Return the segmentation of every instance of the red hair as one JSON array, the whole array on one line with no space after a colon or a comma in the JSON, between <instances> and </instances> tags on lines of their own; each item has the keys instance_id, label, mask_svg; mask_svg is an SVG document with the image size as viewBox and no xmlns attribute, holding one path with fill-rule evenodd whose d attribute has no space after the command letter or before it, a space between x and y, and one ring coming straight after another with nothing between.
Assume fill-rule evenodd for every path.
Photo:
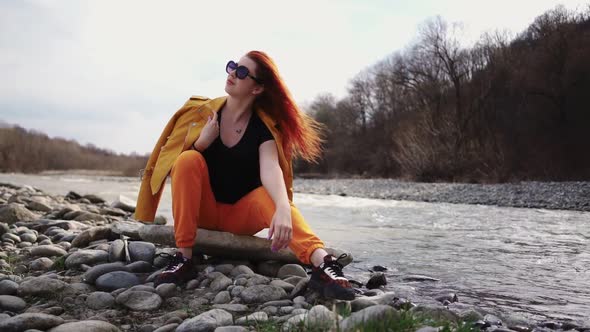
<instances>
[{"instance_id":1,"label":"red hair","mask_svg":"<svg viewBox=\"0 0 590 332\"><path fill-rule=\"evenodd\" d=\"M255 101L255 106L259 106L279 124L279 129L282 134L282 145L287 157L301 157L307 161L314 162L320 157L322 150L321 146L322 140L320 136L322 125L311 117L301 111L294 101L286 85L280 76L276 65L272 59L265 53L260 51L250 51L245 55L257 63L256 75L264 85L264 91L259 95Z\"/></svg>"}]
</instances>

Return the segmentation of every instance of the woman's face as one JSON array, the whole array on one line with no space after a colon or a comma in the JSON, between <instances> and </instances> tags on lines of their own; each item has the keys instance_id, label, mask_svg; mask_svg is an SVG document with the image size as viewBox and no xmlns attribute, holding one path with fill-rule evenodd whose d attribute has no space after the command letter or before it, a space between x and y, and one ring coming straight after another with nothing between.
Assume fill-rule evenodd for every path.
<instances>
[{"instance_id":1,"label":"woman's face","mask_svg":"<svg viewBox=\"0 0 590 332\"><path fill-rule=\"evenodd\" d=\"M256 77L256 73L257 65L254 61L247 57L243 55L236 64L240 66L248 67L249 75L242 79L239 79L236 75L236 70L231 70L228 74L225 87L225 91L230 95L236 97L245 97L249 95L253 95L254 96L258 94L262 91L262 86L260 85L252 78L250 76Z\"/></svg>"}]
</instances>

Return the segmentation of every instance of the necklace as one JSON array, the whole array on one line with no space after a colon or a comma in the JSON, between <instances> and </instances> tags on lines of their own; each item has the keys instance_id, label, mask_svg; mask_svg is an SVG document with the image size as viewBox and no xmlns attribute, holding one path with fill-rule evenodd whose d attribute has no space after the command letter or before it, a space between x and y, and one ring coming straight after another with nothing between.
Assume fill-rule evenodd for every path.
<instances>
[{"instance_id":1,"label":"necklace","mask_svg":"<svg viewBox=\"0 0 590 332\"><path fill-rule=\"evenodd\" d=\"M234 129L234 130L237 135L243 134L241 133L244 131L244 127L236 129ZM246 121L245 126L247 126L249 122L251 115L250 113L250 115ZM221 126L221 111L223 111L223 108L220 112L220 115L219 122Z\"/></svg>"}]
</instances>

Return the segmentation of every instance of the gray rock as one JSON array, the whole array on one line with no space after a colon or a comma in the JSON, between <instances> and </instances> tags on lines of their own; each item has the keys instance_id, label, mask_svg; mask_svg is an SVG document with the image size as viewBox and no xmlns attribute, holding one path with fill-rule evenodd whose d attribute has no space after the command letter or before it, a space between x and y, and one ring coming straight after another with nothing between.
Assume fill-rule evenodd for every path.
<instances>
[{"instance_id":1,"label":"gray rock","mask_svg":"<svg viewBox=\"0 0 590 332\"><path fill-rule=\"evenodd\" d=\"M420 313L433 319L438 320L457 320L457 315L440 304L440 303L436 302L432 304L420 304L410 310L413 312Z\"/></svg>"},{"instance_id":2,"label":"gray rock","mask_svg":"<svg viewBox=\"0 0 590 332\"><path fill-rule=\"evenodd\" d=\"M18 235L11 233L4 233L0 238L4 241L11 241L11 243L20 243L21 241L20 237Z\"/></svg>"},{"instance_id":3,"label":"gray rock","mask_svg":"<svg viewBox=\"0 0 590 332\"><path fill-rule=\"evenodd\" d=\"M496 316L491 314L488 314L484 316L484 322L485 322L491 325L502 326L502 320L497 317Z\"/></svg>"},{"instance_id":4,"label":"gray rock","mask_svg":"<svg viewBox=\"0 0 590 332\"><path fill-rule=\"evenodd\" d=\"M293 277L288 277L282 280L289 283L295 286L303 279L307 279L307 278L296 276L291 276Z\"/></svg>"},{"instance_id":5,"label":"gray rock","mask_svg":"<svg viewBox=\"0 0 590 332\"><path fill-rule=\"evenodd\" d=\"M126 266L129 271L135 273L146 273L151 272L153 269L153 265L145 261L136 261L127 265Z\"/></svg>"},{"instance_id":6,"label":"gray rock","mask_svg":"<svg viewBox=\"0 0 590 332\"><path fill-rule=\"evenodd\" d=\"M221 309L227 311L235 313L242 313L249 312L250 310L247 305L241 304L214 304L213 307L217 309Z\"/></svg>"},{"instance_id":7,"label":"gray rock","mask_svg":"<svg viewBox=\"0 0 590 332\"><path fill-rule=\"evenodd\" d=\"M105 292L94 292L89 294L86 300L86 305L91 309L96 310L100 310L109 308L113 307L115 302L115 298L109 293Z\"/></svg>"},{"instance_id":8,"label":"gray rock","mask_svg":"<svg viewBox=\"0 0 590 332\"><path fill-rule=\"evenodd\" d=\"M124 261L125 259L125 245L123 240L117 239L111 243L108 253L109 261L110 262Z\"/></svg>"},{"instance_id":9,"label":"gray rock","mask_svg":"<svg viewBox=\"0 0 590 332\"><path fill-rule=\"evenodd\" d=\"M17 294L18 287L17 283L11 280L6 279L0 281L0 295L13 295Z\"/></svg>"},{"instance_id":10,"label":"gray rock","mask_svg":"<svg viewBox=\"0 0 590 332\"><path fill-rule=\"evenodd\" d=\"M334 326L338 319L338 315L331 311L326 307L322 305L316 305L309 310L306 317L305 322L307 327L312 329L327 330Z\"/></svg>"},{"instance_id":11,"label":"gray rock","mask_svg":"<svg viewBox=\"0 0 590 332\"><path fill-rule=\"evenodd\" d=\"M274 280L270 282L270 285L276 286L281 288L285 290L288 294L289 293L295 288L295 286L289 283L282 280Z\"/></svg>"},{"instance_id":12,"label":"gray rock","mask_svg":"<svg viewBox=\"0 0 590 332\"><path fill-rule=\"evenodd\" d=\"M31 261L30 265L30 269L39 271L40 270L42 271L47 270L51 268L53 264L53 261L49 258L45 257L41 257Z\"/></svg>"},{"instance_id":13,"label":"gray rock","mask_svg":"<svg viewBox=\"0 0 590 332\"><path fill-rule=\"evenodd\" d=\"M259 308L263 308L269 306L274 306L278 307L291 306L293 305L293 301L287 299L285 300L281 300L269 301L265 303L261 304Z\"/></svg>"},{"instance_id":14,"label":"gray rock","mask_svg":"<svg viewBox=\"0 0 590 332\"><path fill-rule=\"evenodd\" d=\"M26 232L24 233L19 235L19 236L23 242L35 243L37 240L37 235L34 233L30 232Z\"/></svg>"},{"instance_id":15,"label":"gray rock","mask_svg":"<svg viewBox=\"0 0 590 332\"><path fill-rule=\"evenodd\" d=\"M102 198L96 195L92 194L87 194L82 197L88 199L91 203L96 204L101 203L105 203L105 200Z\"/></svg>"},{"instance_id":16,"label":"gray rock","mask_svg":"<svg viewBox=\"0 0 590 332\"><path fill-rule=\"evenodd\" d=\"M284 265L280 262L276 261L262 261L257 264L256 269L257 273L273 278L277 277L277 276L279 269Z\"/></svg>"},{"instance_id":17,"label":"gray rock","mask_svg":"<svg viewBox=\"0 0 590 332\"><path fill-rule=\"evenodd\" d=\"M39 201L35 200L31 200L33 201L28 202L26 206L26 208L30 210L44 212L48 212L52 211L52 210L51 206L50 206L44 202Z\"/></svg>"},{"instance_id":18,"label":"gray rock","mask_svg":"<svg viewBox=\"0 0 590 332\"><path fill-rule=\"evenodd\" d=\"M483 320L484 316L479 312L475 306L463 303L455 302L451 303L447 306L449 310L459 317L461 320L474 322L479 320ZM527 321L523 319L523 323Z\"/></svg>"},{"instance_id":19,"label":"gray rock","mask_svg":"<svg viewBox=\"0 0 590 332\"><path fill-rule=\"evenodd\" d=\"M425 326L416 330L416 332L439 332L439 328L430 326Z\"/></svg>"},{"instance_id":20,"label":"gray rock","mask_svg":"<svg viewBox=\"0 0 590 332\"><path fill-rule=\"evenodd\" d=\"M344 319L340 322L340 328L344 331L349 331L353 330L358 325L362 323L372 321L383 320L387 318L395 319L399 319L400 313L390 306L386 305L374 305L376 306L369 307L353 313L348 317Z\"/></svg>"},{"instance_id":21,"label":"gray rock","mask_svg":"<svg viewBox=\"0 0 590 332\"><path fill-rule=\"evenodd\" d=\"M127 214L127 212L121 209L109 207L103 207L99 209L99 214L104 215L114 216L117 217L125 217Z\"/></svg>"},{"instance_id":22,"label":"gray rock","mask_svg":"<svg viewBox=\"0 0 590 332\"><path fill-rule=\"evenodd\" d=\"M226 311L219 309L213 309L203 313L193 318L186 320L180 325L177 327L176 332L188 332L211 331L218 327L224 326L228 326L233 324L233 318L231 314Z\"/></svg>"},{"instance_id":23,"label":"gray rock","mask_svg":"<svg viewBox=\"0 0 590 332\"><path fill-rule=\"evenodd\" d=\"M259 323L268 321L268 315L266 312L260 311L259 312L255 312L247 316L243 317L240 318L235 321L236 324L241 325L247 325Z\"/></svg>"},{"instance_id":24,"label":"gray rock","mask_svg":"<svg viewBox=\"0 0 590 332\"><path fill-rule=\"evenodd\" d=\"M213 331L216 332L248 332L248 329L242 326L225 326L223 327L218 327Z\"/></svg>"},{"instance_id":25,"label":"gray rock","mask_svg":"<svg viewBox=\"0 0 590 332\"><path fill-rule=\"evenodd\" d=\"M240 265L236 266L231 270L230 275L231 277L235 277L242 274L249 275L254 275L254 271L247 266L245 265Z\"/></svg>"},{"instance_id":26,"label":"gray rock","mask_svg":"<svg viewBox=\"0 0 590 332\"><path fill-rule=\"evenodd\" d=\"M235 286L231 289L230 293L231 297L238 297L245 288L244 286Z\"/></svg>"},{"instance_id":27,"label":"gray rock","mask_svg":"<svg viewBox=\"0 0 590 332\"><path fill-rule=\"evenodd\" d=\"M365 308L372 306L377 305L377 302L372 300L371 298L365 297L361 297L351 301L351 310L354 312L359 311Z\"/></svg>"},{"instance_id":28,"label":"gray rock","mask_svg":"<svg viewBox=\"0 0 590 332\"><path fill-rule=\"evenodd\" d=\"M156 248L154 244L152 243L140 241L129 241L128 245L130 257L132 262L139 261L145 261L152 265L154 258Z\"/></svg>"},{"instance_id":29,"label":"gray rock","mask_svg":"<svg viewBox=\"0 0 590 332\"><path fill-rule=\"evenodd\" d=\"M61 317L57 317L53 315L50 315L42 313L23 313L7 319L0 321L0 331L5 332L19 332L24 331L28 329L36 329L44 331L58 325L62 324L64 321Z\"/></svg>"},{"instance_id":30,"label":"gray rock","mask_svg":"<svg viewBox=\"0 0 590 332\"><path fill-rule=\"evenodd\" d=\"M135 209L136 203L132 200L128 198L123 196L119 196L119 198L111 203L111 207L120 209L131 213L135 212Z\"/></svg>"},{"instance_id":31,"label":"gray rock","mask_svg":"<svg viewBox=\"0 0 590 332\"><path fill-rule=\"evenodd\" d=\"M112 263L107 263L96 265L92 267L84 273L83 278L82 276L82 281L89 284L94 284L99 277L107 273L117 271L128 271L128 268L121 262L116 262Z\"/></svg>"},{"instance_id":32,"label":"gray rock","mask_svg":"<svg viewBox=\"0 0 590 332\"><path fill-rule=\"evenodd\" d=\"M290 317L283 325L281 329L283 331L290 331L294 329L305 322L306 314L298 314L300 315L295 315Z\"/></svg>"},{"instance_id":33,"label":"gray rock","mask_svg":"<svg viewBox=\"0 0 590 332\"><path fill-rule=\"evenodd\" d=\"M157 215L154 219L154 224L157 225L167 225L168 223L168 221L166 217L162 215Z\"/></svg>"},{"instance_id":34,"label":"gray rock","mask_svg":"<svg viewBox=\"0 0 590 332\"><path fill-rule=\"evenodd\" d=\"M386 275L381 272L377 272L372 274L369 280L365 286L369 289L374 289L378 288L387 284Z\"/></svg>"},{"instance_id":35,"label":"gray rock","mask_svg":"<svg viewBox=\"0 0 590 332\"><path fill-rule=\"evenodd\" d=\"M229 275L230 274L234 267L232 264L222 264L214 266L215 270L216 271L222 273L225 275Z\"/></svg>"},{"instance_id":36,"label":"gray rock","mask_svg":"<svg viewBox=\"0 0 590 332\"><path fill-rule=\"evenodd\" d=\"M110 226L98 226L86 230L77 235L72 242L72 247L86 247L90 242L104 239L108 239L112 234ZM103 219L105 217L99 216ZM108 253L107 256L108 259Z\"/></svg>"},{"instance_id":37,"label":"gray rock","mask_svg":"<svg viewBox=\"0 0 590 332\"><path fill-rule=\"evenodd\" d=\"M291 316L292 315L307 314L309 310L301 308L297 308L295 309L291 312Z\"/></svg>"},{"instance_id":38,"label":"gray rock","mask_svg":"<svg viewBox=\"0 0 590 332\"><path fill-rule=\"evenodd\" d=\"M10 295L0 295L0 310L7 311L15 312L19 312L23 310L26 306L26 302L22 299L18 297Z\"/></svg>"},{"instance_id":39,"label":"gray rock","mask_svg":"<svg viewBox=\"0 0 590 332\"><path fill-rule=\"evenodd\" d=\"M9 230L8 224L3 222L0 222L0 236L8 232Z\"/></svg>"},{"instance_id":40,"label":"gray rock","mask_svg":"<svg viewBox=\"0 0 590 332\"><path fill-rule=\"evenodd\" d=\"M170 323L160 327L153 331L154 332L174 332L175 330L179 325L179 323Z\"/></svg>"},{"instance_id":41,"label":"gray rock","mask_svg":"<svg viewBox=\"0 0 590 332\"><path fill-rule=\"evenodd\" d=\"M279 269L277 273L277 277L281 279L292 276L307 277L307 274L305 270L301 265L297 264L288 264L284 265Z\"/></svg>"},{"instance_id":42,"label":"gray rock","mask_svg":"<svg viewBox=\"0 0 590 332\"><path fill-rule=\"evenodd\" d=\"M288 315L292 313L292 312L295 308L292 306L287 306L283 307L280 307L279 310L279 314L282 315Z\"/></svg>"},{"instance_id":43,"label":"gray rock","mask_svg":"<svg viewBox=\"0 0 590 332\"><path fill-rule=\"evenodd\" d=\"M211 290L214 292L218 292L225 289L232 284L232 280L224 275L220 275L212 281L210 285Z\"/></svg>"},{"instance_id":44,"label":"gray rock","mask_svg":"<svg viewBox=\"0 0 590 332\"><path fill-rule=\"evenodd\" d=\"M78 250L67 257L65 261L65 265L68 269L80 267L81 264L92 265L99 263L107 262L108 258L108 253L104 251L100 250Z\"/></svg>"},{"instance_id":45,"label":"gray rock","mask_svg":"<svg viewBox=\"0 0 590 332\"><path fill-rule=\"evenodd\" d=\"M286 298L287 296L286 292L282 288L270 285L254 285L256 286L247 287L241 292L240 297L245 303L262 303Z\"/></svg>"},{"instance_id":46,"label":"gray rock","mask_svg":"<svg viewBox=\"0 0 590 332\"><path fill-rule=\"evenodd\" d=\"M278 315L278 308L274 306L268 306L261 309L262 311L268 313L266 314L270 316L274 316Z\"/></svg>"},{"instance_id":47,"label":"gray rock","mask_svg":"<svg viewBox=\"0 0 590 332\"><path fill-rule=\"evenodd\" d=\"M63 256L67 254L67 251L60 247L53 245L40 245L31 249L31 255L34 256L48 257L59 256Z\"/></svg>"},{"instance_id":48,"label":"gray rock","mask_svg":"<svg viewBox=\"0 0 590 332\"><path fill-rule=\"evenodd\" d=\"M158 295L163 298L168 298L174 296L177 290L177 288L176 284L170 283L165 283L157 286L155 290Z\"/></svg>"},{"instance_id":49,"label":"gray rock","mask_svg":"<svg viewBox=\"0 0 590 332\"><path fill-rule=\"evenodd\" d=\"M105 274L97 278L95 282L96 286L98 290L107 291L112 291L121 288L128 288L140 284L140 281L137 276L131 273L123 271L113 271Z\"/></svg>"},{"instance_id":50,"label":"gray rock","mask_svg":"<svg viewBox=\"0 0 590 332\"><path fill-rule=\"evenodd\" d=\"M69 284L60 280L42 276L40 277L35 277L24 281L19 285L18 292L19 296L38 296L42 297L49 296L53 296L58 293L63 292L69 289Z\"/></svg>"},{"instance_id":51,"label":"gray rock","mask_svg":"<svg viewBox=\"0 0 590 332\"><path fill-rule=\"evenodd\" d=\"M107 221L107 219L103 216L97 213L90 212L86 211L77 211L76 216L72 219L76 221L95 221L93 222L100 221ZM67 215L63 217L68 219Z\"/></svg>"},{"instance_id":52,"label":"gray rock","mask_svg":"<svg viewBox=\"0 0 590 332\"><path fill-rule=\"evenodd\" d=\"M23 241L17 244L17 248L26 248L32 246L32 243L30 242Z\"/></svg>"},{"instance_id":53,"label":"gray rock","mask_svg":"<svg viewBox=\"0 0 590 332\"><path fill-rule=\"evenodd\" d=\"M99 320L84 320L86 321L71 322L60 325L48 331L49 332L78 332L82 331L87 332L121 332L121 330L115 326L107 322Z\"/></svg>"},{"instance_id":54,"label":"gray rock","mask_svg":"<svg viewBox=\"0 0 590 332\"><path fill-rule=\"evenodd\" d=\"M143 291L129 291L129 290L119 294L116 298L116 302L123 305L132 310L139 311L149 311L158 309L162 303L162 298L157 294L151 292Z\"/></svg>"},{"instance_id":55,"label":"gray rock","mask_svg":"<svg viewBox=\"0 0 590 332\"><path fill-rule=\"evenodd\" d=\"M145 291L149 292L156 293L156 289L154 287L147 285L135 285L137 286L130 287L129 290L132 291Z\"/></svg>"},{"instance_id":56,"label":"gray rock","mask_svg":"<svg viewBox=\"0 0 590 332\"><path fill-rule=\"evenodd\" d=\"M257 285L262 285L269 284L271 281L271 279L265 276L257 274L256 274L254 275L253 275L249 278L248 279L245 286L247 287Z\"/></svg>"},{"instance_id":57,"label":"gray rock","mask_svg":"<svg viewBox=\"0 0 590 332\"><path fill-rule=\"evenodd\" d=\"M309 279L307 278L302 278L291 292L289 297L294 298L298 296L303 294L307 289L308 287Z\"/></svg>"},{"instance_id":58,"label":"gray rock","mask_svg":"<svg viewBox=\"0 0 590 332\"><path fill-rule=\"evenodd\" d=\"M217 304L225 304L230 302L231 301L231 297L229 292L227 291L221 291L214 298L212 303Z\"/></svg>"},{"instance_id":59,"label":"gray rock","mask_svg":"<svg viewBox=\"0 0 590 332\"><path fill-rule=\"evenodd\" d=\"M14 203L10 203L0 208L0 221L1 221L10 225L22 221L29 221L37 219L38 216L29 210L25 207L19 204Z\"/></svg>"}]
</instances>

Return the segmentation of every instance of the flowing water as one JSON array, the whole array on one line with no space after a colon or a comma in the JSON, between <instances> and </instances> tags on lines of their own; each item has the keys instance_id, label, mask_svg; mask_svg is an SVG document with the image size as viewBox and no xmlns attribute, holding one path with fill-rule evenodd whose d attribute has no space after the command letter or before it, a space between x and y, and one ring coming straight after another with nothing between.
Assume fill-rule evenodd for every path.
<instances>
[{"instance_id":1,"label":"flowing water","mask_svg":"<svg viewBox=\"0 0 590 332\"><path fill-rule=\"evenodd\" d=\"M547 319L570 320L586 325L590 323L590 212L513 208L471 205L382 200L348 197L301 194L295 194L295 202L308 222L327 245L351 251L356 260L344 271L359 281L366 281L369 275L368 269L375 265L386 265L389 284L413 287L421 294L432 295L450 291L456 292L461 302L473 304L496 313L514 313L531 320L543 320ZM0 174L0 182L32 185L52 194L64 195L71 190L83 194L92 193L101 196L110 202L120 195L135 199L140 185L136 179L92 176ZM165 190L158 213L172 220L171 213L170 189L168 184ZM405 282L403 277L416 274L438 278L440 282Z\"/></svg>"}]
</instances>

